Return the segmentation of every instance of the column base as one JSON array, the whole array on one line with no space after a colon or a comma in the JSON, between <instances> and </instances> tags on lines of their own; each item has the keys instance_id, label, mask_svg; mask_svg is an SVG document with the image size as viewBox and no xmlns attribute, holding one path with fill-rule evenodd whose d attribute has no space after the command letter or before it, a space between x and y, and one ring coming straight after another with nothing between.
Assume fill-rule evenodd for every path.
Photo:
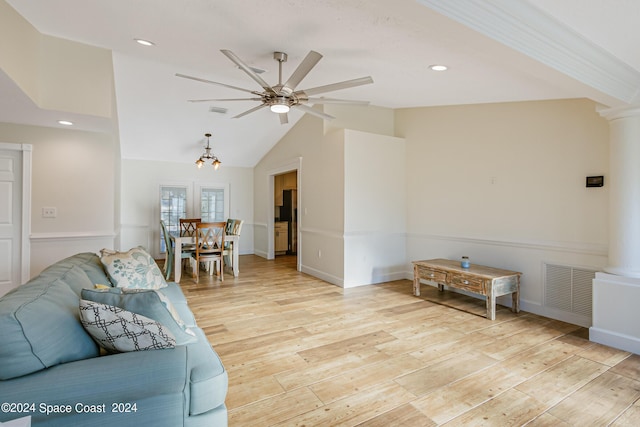
<instances>
[{"instance_id":1,"label":"column base","mask_svg":"<svg viewBox=\"0 0 640 427\"><path fill-rule=\"evenodd\" d=\"M635 270L627 269L620 267L606 267L605 266L604 271L613 275L621 276L629 278L640 278L640 270Z\"/></svg>"},{"instance_id":2,"label":"column base","mask_svg":"<svg viewBox=\"0 0 640 427\"><path fill-rule=\"evenodd\" d=\"M640 278L622 276L598 272L593 282L593 321L589 333L590 340L602 344L634 353L640 354L640 312Z\"/></svg>"}]
</instances>

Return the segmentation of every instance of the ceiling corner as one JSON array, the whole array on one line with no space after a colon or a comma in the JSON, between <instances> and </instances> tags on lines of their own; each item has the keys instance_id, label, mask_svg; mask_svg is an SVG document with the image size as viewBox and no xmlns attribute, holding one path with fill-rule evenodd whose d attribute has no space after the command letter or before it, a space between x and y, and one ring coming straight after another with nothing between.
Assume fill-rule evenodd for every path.
<instances>
[{"instance_id":1,"label":"ceiling corner","mask_svg":"<svg viewBox=\"0 0 640 427\"><path fill-rule=\"evenodd\" d=\"M416 0L421 4L471 28L564 74L624 103L638 102L640 95L640 72L544 12L527 1L499 0L452 0L444 2L437 0Z\"/></svg>"}]
</instances>

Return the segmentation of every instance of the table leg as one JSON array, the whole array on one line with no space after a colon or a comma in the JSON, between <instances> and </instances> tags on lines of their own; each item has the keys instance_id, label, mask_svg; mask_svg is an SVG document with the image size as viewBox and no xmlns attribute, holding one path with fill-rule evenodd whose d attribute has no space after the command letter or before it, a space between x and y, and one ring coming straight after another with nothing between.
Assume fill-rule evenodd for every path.
<instances>
[{"instance_id":1,"label":"table leg","mask_svg":"<svg viewBox=\"0 0 640 427\"><path fill-rule=\"evenodd\" d=\"M238 255L239 257L238 251L239 253L237 242L233 242L232 245L233 250L232 251L232 264L233 274L236 278L239 274L239 266Z\"/></svg>"},{"instance_id":2,"label":"table leg","mask_svg":"<svg viewBox=\"0 0 640 427\"><path fill-rule=\"evenodd\" d=\"M515 292L512 293L512 311L515 313L519 313L520 309L519 304L519 296L520 280L519 276L515 279L517 280L516 284L516 288Z\"/></svg>"},{"instance_id":3,"label":"table leg","mask_svg":"<svg viewBox=\"0 0 640 427\"><path fill-rule=\"evenodd\" d=\"M413 292L415 296L420 296L420 279L418 271L418 267L414 264L414 275L413 288Z\"/></svg>"},{"instance_id":4,"label":"table leg","mask_svg":"<svg viewBox=\"0 0 640 427\"><path fill-rule=\"evenodd\" d=\"M492 289L491 291L487 293L486 299L487 319L491 320L495 320L496 306L496 299Z\"/></svg>"},{"instance_id":5,"label":"table leg","mask_svg":"<svg viewBox=\"0 0 640 427\"><path fill-rule=\"evenodd\" d=\"M182 259L181 255L182 249L181 239L177 238L173 241L175 242L174 249L174 282L179 283L181 278L182 266Z\"/></svg>"}]
</instances>

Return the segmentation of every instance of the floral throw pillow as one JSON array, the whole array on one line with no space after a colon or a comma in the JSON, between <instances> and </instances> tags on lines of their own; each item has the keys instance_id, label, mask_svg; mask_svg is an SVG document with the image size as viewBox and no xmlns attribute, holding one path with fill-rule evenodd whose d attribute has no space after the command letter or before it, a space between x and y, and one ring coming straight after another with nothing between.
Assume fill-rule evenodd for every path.
<instances>
[{"instance_id":1,"label":"floral throw pillow","mask_svg":"<svg viewBox=\"0 0 640 427\"><path fill-rule=\"evenodd\" d=\"M168 286L161 271L149 253L141 247L135 247L126 252L118 252L105 249L101 250L101 261L107 272L111 281L118 287L125 288L148 289L159 289Z\"/></svg>"},{"instance_id":2,"label":"floral throw pillow","mask_svg":"<svg viewBox=\"0 0 640 427\"><path fill-rule=\"evenodd\" d=\"M141 315L124 310L120 308L86 300L80 300L79 306L81 323L87 331L102 348L112 352L123 352L175 348L176 341L172 333L160 323Z\"/></svg>"}]
</instances>

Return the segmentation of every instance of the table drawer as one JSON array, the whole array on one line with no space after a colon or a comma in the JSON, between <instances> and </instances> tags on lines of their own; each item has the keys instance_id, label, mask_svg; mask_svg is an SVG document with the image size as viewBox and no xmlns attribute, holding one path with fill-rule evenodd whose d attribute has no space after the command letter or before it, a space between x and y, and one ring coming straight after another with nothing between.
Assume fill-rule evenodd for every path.
<instances>
[{"instance_id":1,"label":"table drawer","mask_svg":"<svg viewBox=\"0 0 640 427\"><path fill-rule=\"evenodd\" d=\"M476 293L485 294L484 280L480 278L464 276L465 275L451 274L449 278L449 284L453 287L465 290Z\"/></svg>"},{"instance_id":2,"label":"table drawer","mask_svg":"<svg viewBox=\"0 0 640 427\"><path fill-rule=\"evenodd\" d=\"M424 267L418 265L418 273L420 278L436 282L444 283L446 282L447 274L444 272L438 271Z\"/></svg>"}]
</instances>

